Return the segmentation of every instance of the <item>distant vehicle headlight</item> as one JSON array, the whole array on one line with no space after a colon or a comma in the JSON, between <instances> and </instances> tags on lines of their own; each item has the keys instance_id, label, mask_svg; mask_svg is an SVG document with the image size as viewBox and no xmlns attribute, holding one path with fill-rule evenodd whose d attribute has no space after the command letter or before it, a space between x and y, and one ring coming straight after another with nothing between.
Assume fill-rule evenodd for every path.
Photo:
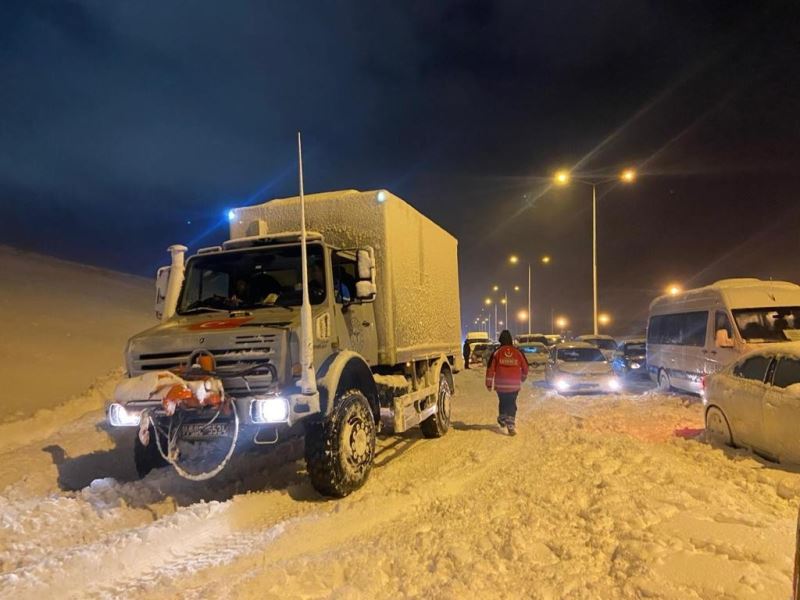
<instances>
[{"instance_id":1,"label":"distant vehicle headlight","mask_svg":"<svg viewBox=\"0 0 800 600\"><path fill-rule=\"evenodd\" d=\"M566 379L560 378L555 381L555 385L556 389L560 391L564 391L569 390L570 386L569 382Z\"/></svg>"},{"instance_id":2,"label":"distant vehicle headlight","mask_svg":"<svg viewBox=\"0 0 800 600\"><path fill-rule=\"evenodd\" d=\"M613 377L608 379L608 386L610 390L615 391L619 391L621 388L621 384L620 382L617 378Z\"/></svg>"},{"instance_id":3,"label":"distant vehicle headlight","mask_svg":"<svg viewBox=\"0 0 800 600\"><path fill-rule=\"evenodd\" d=\"M136 427L140 425L141 417L141 412L128 411L122 404L114 403L108 407L108 420L111 425L115 427Z\"/></svg>"},{"instance_id":4,"label":"distant vehicle headlight","mask_svg":"<svg viewBox=\"0 0 800 600\"><path fill-rule=\"evenodd\" d=\"M641 366L642 365L638 362L631 362L630 367L632 369L639 369Z\"/></svg>"}]
</instances>

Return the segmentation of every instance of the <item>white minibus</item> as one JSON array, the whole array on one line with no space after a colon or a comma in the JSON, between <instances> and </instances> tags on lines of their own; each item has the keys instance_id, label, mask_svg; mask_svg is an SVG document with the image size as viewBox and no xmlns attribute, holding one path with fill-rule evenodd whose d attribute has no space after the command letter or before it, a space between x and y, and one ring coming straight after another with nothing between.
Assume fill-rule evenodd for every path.
<instances>
[{"instance_id":1,"label":"white minibus","mask_svg":"<svg viewBox=\"0 0 800 600\"><path fill-rule=\"evenodd\" d=\"M646 349L648 370L651 378L664 390L673 388L701 394L704 376L718 371L744 353L768 343L792 341L800 341L800 285L781 281L765 281L753 278L721 280L708 286L657 298L651 303L648 323Z\"/></svg>"}]
</instances>

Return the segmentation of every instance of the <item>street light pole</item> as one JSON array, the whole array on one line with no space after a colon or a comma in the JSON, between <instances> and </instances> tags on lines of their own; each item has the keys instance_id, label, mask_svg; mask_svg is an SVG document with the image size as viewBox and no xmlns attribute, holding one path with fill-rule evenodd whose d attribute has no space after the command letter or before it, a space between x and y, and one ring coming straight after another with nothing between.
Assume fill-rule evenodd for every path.
<instances>
[{"instance_id":1,"label":"street light pole","mask_svg":"<svg viewBox=\"0 0 800 600\"><path fill-rule=\"evenodd\" d=\"M532 332L531 323L531 302L532 280L532 267L530 261L528 264L528 319L528 332L529 336Z\"/></svg>"},{"instance_id":2,"label":"street light pole","mask_svg":"<svg viewBox=\"0 0 800 600\"><path fill-rule=\"evenodd\" d=\"M592 224L593 246L593 317L594 335L598 335L598 300L597 277L597 212L596 189L596 184L592 182Z\"/></svg>"}]
</instances>

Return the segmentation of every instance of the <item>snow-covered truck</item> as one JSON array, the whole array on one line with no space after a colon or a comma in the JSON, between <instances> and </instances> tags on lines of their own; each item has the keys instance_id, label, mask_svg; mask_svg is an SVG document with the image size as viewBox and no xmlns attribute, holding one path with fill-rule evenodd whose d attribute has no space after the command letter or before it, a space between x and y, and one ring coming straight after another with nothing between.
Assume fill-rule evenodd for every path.
<instances>
[{"instance_id":1,"label":"snow-covered truck","mask_svg":"<svg viewBox=\"0 0 800 600\"><path fill-rule=\"evenodd\" d=\"M449 431L454 374L461 366L457 239L386 189L366 192L348 190L304 196L306 243L303 257L300 197L285 198L229 211L230 239L219 246L200 249L184 263L185 246L172 246L172 265L158 270L156 309L162 323L131 338L126 349L128 379L119 385L107 415L112 426L138 428L134 458L140 475L169 462L188 479L205 479L219 473L235 452L252 452L254 446L274 443L286 437L304 435L306 467L313 486L324 495L344 496L361 486L368 477L374 459L376 434L381 430L399 433L419 424L424 437L438 438ZM303 383L303 343L312 363L313 381ZM307 265L307 288L303 288L303 259ZM304 320L301 309L310 306L310 314Z\"/></svg>"}]
</instances>

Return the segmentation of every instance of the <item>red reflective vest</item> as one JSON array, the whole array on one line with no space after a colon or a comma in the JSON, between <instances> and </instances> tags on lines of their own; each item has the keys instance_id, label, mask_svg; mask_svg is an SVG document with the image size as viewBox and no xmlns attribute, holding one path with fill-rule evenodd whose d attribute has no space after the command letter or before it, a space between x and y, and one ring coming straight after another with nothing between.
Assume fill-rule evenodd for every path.
<instances>
[{"instance_id":1,"label":"red reflective vest","mask_svg":"<svg viewBox=\"0 0 800 600\"><path fill-rule=\"evenodd\" d=\"M502 345L495 351L489 361L486 373L486 389L502 392L511 392L518 391L528 375L528 364L526 358L517 348L507 345Z\"/></svg>"}]
</instances>

